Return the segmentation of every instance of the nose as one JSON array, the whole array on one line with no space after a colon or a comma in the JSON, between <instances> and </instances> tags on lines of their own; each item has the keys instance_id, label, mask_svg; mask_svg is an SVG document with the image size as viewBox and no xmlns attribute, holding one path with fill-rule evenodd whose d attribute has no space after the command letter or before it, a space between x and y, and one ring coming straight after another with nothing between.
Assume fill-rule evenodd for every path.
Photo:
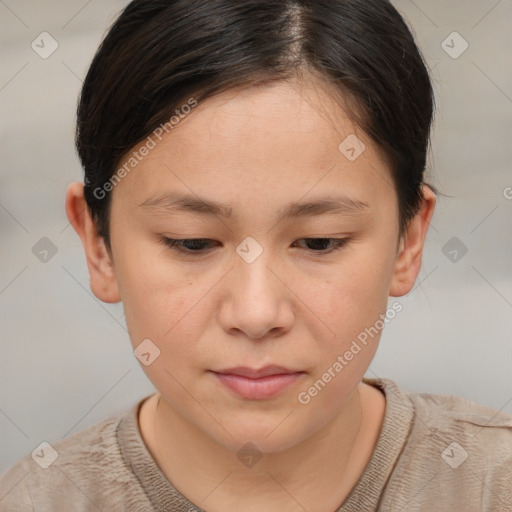
<instances>
[{"instance_id":1,"label":"nose","mask_svg":"<svg viewBox=\"0 0 512 512\"><path fill-rule=\"evenodd\" d=\"M293 294L286 285L286 277L279 267L274 258L270 258L270 251L263 250L260 256L253 261L249 262L237 256L234 267L223 284L227 287L220 313L220 320L225 330L232 333L236 331L242 332L251 339L261 339L269 336L274 337L287 331L291 328L294 320L293 301Z\"/></svg>"}]
</instances>

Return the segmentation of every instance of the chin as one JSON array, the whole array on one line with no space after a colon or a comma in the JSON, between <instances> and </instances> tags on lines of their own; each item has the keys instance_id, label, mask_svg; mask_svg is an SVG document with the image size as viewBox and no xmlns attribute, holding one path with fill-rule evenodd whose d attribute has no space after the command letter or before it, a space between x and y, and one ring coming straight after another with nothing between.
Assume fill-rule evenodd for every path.
<instances>
[{"instance_id":1,"label":"chin","mask_svg":"<svg viewBox=\"0 0 512 512\"><path fill-rule=\"evenodd\" d=\"M238 455L244 452L254 453L257 456L261 454L274 454L285 451L295 446L305 439L306 434L297 431L292 421L285 426L286 420L280 425L281 420L275 422L270 426L264 426L258 427L250 423L239 422L231 427L227 425L224 427L233 435L231 436L223 430L220 438L218 435L212 436L215 442Z\"/></svg>"}]
</instances>

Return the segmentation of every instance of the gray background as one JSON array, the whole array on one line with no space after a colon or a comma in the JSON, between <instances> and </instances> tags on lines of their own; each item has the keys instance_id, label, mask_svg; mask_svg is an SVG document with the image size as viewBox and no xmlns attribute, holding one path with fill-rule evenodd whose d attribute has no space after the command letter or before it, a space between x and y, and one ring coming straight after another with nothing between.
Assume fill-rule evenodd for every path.
<instances>
[{"instance_id":1,"label":"gray background","mask_svg":"<svg viewBox=\"0 0 512 512\"><path fill-rule=\"evenodd\" d=\"M1 316L0 401L0 472L44 441L51 443L125 409L154 390L133 354L124 323L122 305L102 304L91 295L84 254L78 237L69 225L63 209L67 184L82 179L81 168L74 149L73 136L76 100L85 72L102 37L115 16L128 2L110 0L30 2L26 0L0 0L2 66L0 70L1 146L0 224L1 228L0 305ZM426 0L415 2L402 0L394 2L412 27L432 71L438 105L429 170L430 180L449 197L440 197L427 241L423 266L414 291L399 300L405 309L384 329L380 347L367 375L393 378L400 385L415 391L456 394L512 414L512 200L511 145L512 123L512 0ZM44 60L30 46L46 30L60 45L53 54ZM453 59L442 47L442 42L455 30L470 44L463 54ZM34 253L45 236L58 248L56 254L48 253L46 263ZM460 39L447 39L452 52L462 49ZM462 257L461 243L468 249Z\"/></svg>"}]
</instances>

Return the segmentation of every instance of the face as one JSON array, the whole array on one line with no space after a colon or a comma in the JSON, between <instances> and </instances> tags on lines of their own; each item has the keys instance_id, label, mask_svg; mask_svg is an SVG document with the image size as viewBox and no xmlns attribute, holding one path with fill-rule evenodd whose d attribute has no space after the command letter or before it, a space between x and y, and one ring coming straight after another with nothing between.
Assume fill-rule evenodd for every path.
<instances>
[{"instance_id":1,"label":"face","mask_svg":"<svg viewBox=\"0 0 512 512\"><path fill-rule=\"evenodd\" d=\"M162 396L167 407L220 444L235 450L251 440L262 452L285 449L301 442L338 415L360 382L377 349L380 331L348 359L344 356L360 333L373 326L385 315L398 249L398 204L389 169L374 143L350 122L342 108L319 86L283 82L269 86L223 94L198 105L143 158L112 190L110 230L115 277L124 308L133 349L148 338L151 355L158 348L160 355L143 370ZM281 392L264 398L242 396L225 385L215 372L234 367L261 368L274 364L299 373ZM346 146L338 147L347 137L356 135L366 147L359 157ZM191 208L191 201L172 203L179 194L203 201L201 208ZM297 206L331 200L337 208ZM310 390L320 378L325 383L314 392ZM217 210L204 206L214 202L222 205ZM185 240L174 247L166 239ZM324 376L331 368L331 380Z\"/></svg>"}]
</instances>

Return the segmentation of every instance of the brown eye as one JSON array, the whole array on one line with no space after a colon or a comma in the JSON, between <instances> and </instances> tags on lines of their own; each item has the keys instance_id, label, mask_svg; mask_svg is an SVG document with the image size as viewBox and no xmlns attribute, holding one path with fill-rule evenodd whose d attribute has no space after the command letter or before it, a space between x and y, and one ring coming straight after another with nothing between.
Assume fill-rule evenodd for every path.
<instances>
[{"instance_id":1,"label":"brown eye","mask_svg":"<svg viewBox=\"0 0 512 512\"><path fill-rule=\"evenodd\" d=\"M305 241L308 248L311 252L323 254L327 254L335 251L340 249L348 242L348 238L341 239L329 238L305 238L300 240ZM313 249L310 248L312 245Z\"/></svg>"},{"instance_id":2,"label":"brown eye","mask_svg":"<svg viewBox=\"0 0 512 512\"><path fill-rule=\"evenodd\" d=\"M175 251L183 254L194 255L203 253L205 249L205 245L208 245L208 242L213 242L212 240L203 238L197 239L172 239L165 237L161 238L161 242Z\"/></svg>"},{"instance_id":3,"label":"brown eye","mask_svg":"<svg viewBox=\"0 0 512 512\"><path fill-rule=\"evenodd\" d=\"M192 239L174 239L163 237L160 242L178 253L194 256L203 254L209 248L213 247L213 240L204 238ZM305 238L300 241L305 241L307 246L306 249L311 252L321 254L328 254L342 248L349 240L348 238L341 239L329 238Z\"/></svg>"}]
</instances>

